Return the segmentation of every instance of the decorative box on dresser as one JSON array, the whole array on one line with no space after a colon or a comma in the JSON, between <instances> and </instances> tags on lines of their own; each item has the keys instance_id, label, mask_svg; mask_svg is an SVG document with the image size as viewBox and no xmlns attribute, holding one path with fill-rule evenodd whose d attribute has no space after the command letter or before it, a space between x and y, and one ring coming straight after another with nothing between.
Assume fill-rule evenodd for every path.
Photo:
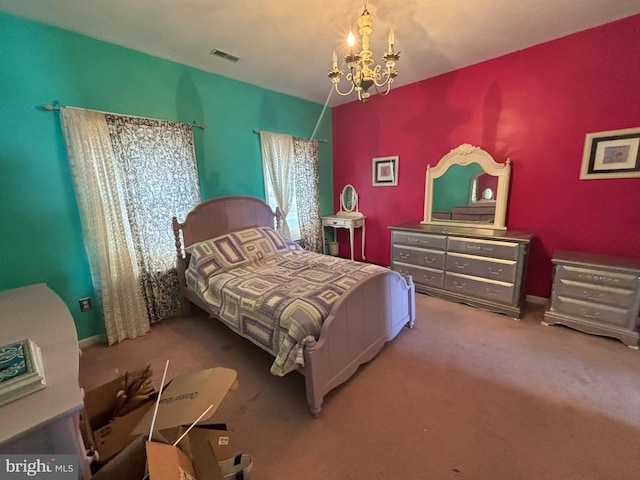
<instances>
[{"instance_id":1,"label":"decorative box on dresser","mask_svg":"<svg viewBox=\"0 0 640 480\"><path fill-rule=\"evenodd\" d=\"M391 268L403 274L412 276L416 291L520 318L524 301L524 282L530 241L533 235L527 232L466 227L451 227L409 223L389 227L392 231Z\"/></svg>"},{"instance_id":2,"label":"decorative box on dresser","mask_svg":"<svg viewBox=\"0 0 640 480\"><path fill-rule=\"evenodd\" d=\"M556 251L553 258L554 272L552 292L550 304L544 315L543 325L562 324L586 333L616 338L631 348L638 349L640 322L639 314L640 306L640 260L635 260L609 256L565 251Z\"/></svg>"}]
</instances>

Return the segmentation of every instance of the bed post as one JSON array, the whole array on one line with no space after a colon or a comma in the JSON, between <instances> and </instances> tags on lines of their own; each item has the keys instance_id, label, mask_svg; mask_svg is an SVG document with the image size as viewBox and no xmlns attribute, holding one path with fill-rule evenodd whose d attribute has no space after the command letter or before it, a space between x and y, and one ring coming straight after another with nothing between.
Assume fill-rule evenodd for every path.
<instances>
[{"instance_id":1,"label":"bed post","mask_svg":"<svg viewBox=\"0 0 640 480\"><path fill-rule=\"evenodd\" d=\"M276 231L280 231L282 223L282 213L280 209L280 207L276 206L275 215L275 227Z\"/></svg>"},{"instance_id":2,"label":"bed post","mask_svg":"<svg viewBox=\"0 0 640 480\"><path fill-rule=\"evenodd\" d=\"M185 277L186 265L186 260L183 255L182 244L180 237L180 232L181 226L175 215L172 218L172 225L177 255L176 266L176 270L178 278L178 284L182 305L182 314L185 316L191 316L192 312L191 303L184 295L184 289L186 289L186 281Z\"/></svg>"}]
</instances>

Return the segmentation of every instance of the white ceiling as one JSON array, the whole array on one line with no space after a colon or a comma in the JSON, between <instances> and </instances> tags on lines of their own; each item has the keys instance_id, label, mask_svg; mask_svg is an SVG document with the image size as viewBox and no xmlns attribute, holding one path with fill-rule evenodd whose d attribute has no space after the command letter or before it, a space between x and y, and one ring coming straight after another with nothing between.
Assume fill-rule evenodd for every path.
<instances>
[{"instance_id":1,"label":"white ceiling","mask_svg":"<svg viewBox=\"0 0 640 480\"><path fill-rule=\"evenodd\" d=\"M363 9L363 0L0 0L0 10L65 29L265 88L324 104L332 85L326 75L330 67L333 49L341 57L345 54L347 33L352 28L356 34L355 24ZM369 0L368 9L375 19L371 44L374 60L378 63L385 49L389 30L394 29L397 50L401 52L395 86L408 84L621 18L640 13L640 0L403 0ZM208 54L214 47L242 58L237 64ZM333 93L328 104L332 106L354 100L355 96L341 97Z\"/></svg>"}]
</instances>

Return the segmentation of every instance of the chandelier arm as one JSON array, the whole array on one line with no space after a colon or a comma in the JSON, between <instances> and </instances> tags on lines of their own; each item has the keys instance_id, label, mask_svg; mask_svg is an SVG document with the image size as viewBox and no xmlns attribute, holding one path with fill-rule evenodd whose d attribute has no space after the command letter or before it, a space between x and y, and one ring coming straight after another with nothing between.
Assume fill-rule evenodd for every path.
<instances>
[{"instance_id":1,"label":"chandelier arm","mask_svg":"<svg viewBox=\"0 0 640 480\"><path fill-rule=\"evenodd\" d=\"M378 85L375 86L376 92L378 94L382 96L386 96L390 91L392 81L387 81L386 84L386 90L381 92L378 88ZM384 86L384 84L380 86Z\"/></svg>"},{"instance_id":2,"label":"chandelier arm","mask_svg":"<svg viewBox=\"0 0 640 480\"><path fill-rule=\"evenodd\" d=\"M355 88L353 83L351 83L351 85L350 89L346 92L341 92L338 87L338 83L334 83L334 86L335 90L339 95L344 96L350 95L353 92L354 88Z\"/></svg>"}]
</instances>

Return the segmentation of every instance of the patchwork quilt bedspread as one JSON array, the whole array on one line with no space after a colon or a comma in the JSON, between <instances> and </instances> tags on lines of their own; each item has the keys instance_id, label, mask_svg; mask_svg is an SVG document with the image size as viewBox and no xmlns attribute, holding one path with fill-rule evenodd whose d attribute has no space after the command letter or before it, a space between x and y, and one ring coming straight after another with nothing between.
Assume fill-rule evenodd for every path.
<instances>
[{"instance_id":1,"label":"patchwork quilt bedspread","mask_svg":"<svg viewBox=\"0 0 640 480\"><path fill-rule=\"evenodd\" d=\"M202 242L190 248L190 264L186 274L187 284L210 308L210 313L221 320L233 330L275 356L270 372L280 377L304 364L302 348L304 338L310 335L318 339L322 324L341 295L363 278L387 270L382 267L314 253L302 249L296 244L287 240L274 230L267 227L256 227Z\"/></svg>"}]
</instances>

